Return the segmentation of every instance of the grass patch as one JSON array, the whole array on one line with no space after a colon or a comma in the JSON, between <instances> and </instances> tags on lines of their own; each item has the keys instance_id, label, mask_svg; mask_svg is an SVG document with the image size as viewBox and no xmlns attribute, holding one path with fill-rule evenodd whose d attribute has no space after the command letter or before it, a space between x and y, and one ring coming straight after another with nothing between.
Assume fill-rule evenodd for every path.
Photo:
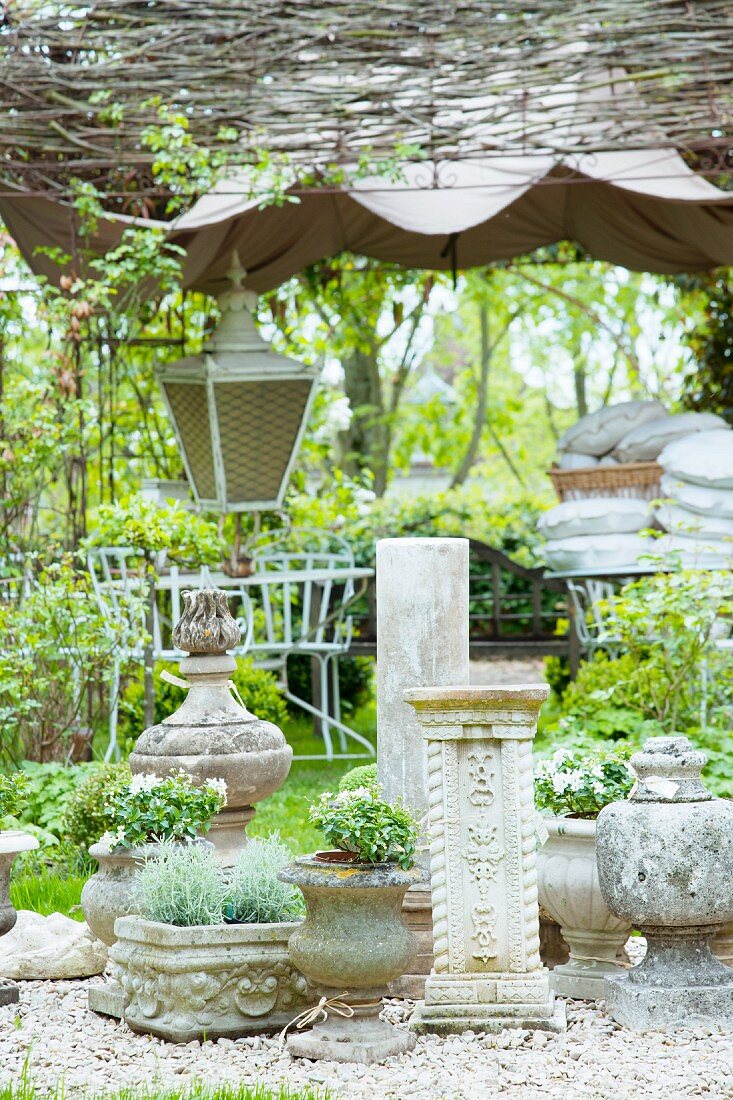
<instances>
[{"instance_id":1,"label":"grass patch","mask_svg":"<svg viewBox=\"0 0 733 1100\"><path fill-rule=\"evenodd\" d=\"M81 892L87 877L80 875L62 875L50 869L45 869L38 874L22 874L12 879L10 886L10 895L11 901L16 910L31 910L45 916L57 912L81 921L84 919L80 907Z\"/></svg>"},{"instance_id":2,"label":"grass patch","mask_svg":"<svg viewBox=\"0 0 733 1100\"><path fill-rule=\"evenodd\" d=\"M74 1090L74 1095L85 1100L329 1100L329 1091L314 1091L309 1088L296 1091L285 1086L269 1088L263 1086L225 1085L213 1088L202 1085L192 1085L179 1089L168 1089L143 1086L133 1087L111 1092L101 1092L90 1090ZM29 1077L24 1073L18 1081L0 1086L0 1100L68 1100L68 1093L62 1081L52 1090L43 1090L35 1086Z\"/></svg>"}]
</instances>

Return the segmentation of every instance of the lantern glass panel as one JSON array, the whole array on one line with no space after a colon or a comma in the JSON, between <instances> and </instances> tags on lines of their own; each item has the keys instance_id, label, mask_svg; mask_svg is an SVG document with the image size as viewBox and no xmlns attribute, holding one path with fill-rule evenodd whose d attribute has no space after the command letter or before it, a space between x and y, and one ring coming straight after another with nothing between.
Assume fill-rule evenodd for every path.
<instances>
[{"instance_id":1,"label":"lantern glass panel","mask_svg":"<svg viewBox=\"0 0 733 1100\"><path fill-rule=\"evenodd\" d=\"M213 500L217 498L214 462L207 402L206 387L202 384L175 382L164 382L166 395L181 438L185 440L185 452L197 497L201 499Z\"/></svg>"}]
</instances>

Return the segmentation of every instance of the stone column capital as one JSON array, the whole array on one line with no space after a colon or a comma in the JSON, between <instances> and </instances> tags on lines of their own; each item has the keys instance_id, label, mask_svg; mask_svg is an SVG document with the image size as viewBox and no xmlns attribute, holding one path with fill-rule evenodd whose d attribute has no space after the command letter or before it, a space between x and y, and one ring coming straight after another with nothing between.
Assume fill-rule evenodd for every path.
<instances>
[{"instance_id":1,"label":"stone column capital","mask_svg":"<svg viewBox=\"0 0 733 1100\"><path fill-rule=\"evenodd\" d=\"M430 687L406 689L403 694L404 701L415 709L423 729L423 737L429 740L473 740L488 737L499 739L531 739L534 735L541 705L548 698L549 688L546 684L521 685Z\"/></svg>"}]
</instances>

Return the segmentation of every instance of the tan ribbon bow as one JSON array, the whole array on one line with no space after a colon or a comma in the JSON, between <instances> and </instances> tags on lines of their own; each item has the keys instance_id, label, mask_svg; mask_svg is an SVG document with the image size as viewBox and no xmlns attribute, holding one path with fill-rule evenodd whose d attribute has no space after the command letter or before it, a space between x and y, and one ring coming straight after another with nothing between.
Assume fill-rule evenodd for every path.
<instances>
[{"instance_id":1,"label":"tan ribbon bow","mask_svg":"<svg viewBox=\"0 0 733 1100\"><path fill-rule=\"evenodd\" d=\"M330 1012L346 1018L354 1017L354 1008L341 999L349 994L345 991L334 998L321 997L317 1005L311 1008L306 1009L293 1018L283 1029L279 1037L281 1045L282 1045L290 1028L294 1026L299 1030L316 1023L326 1021Z\"/></svg>"}]
</instances>

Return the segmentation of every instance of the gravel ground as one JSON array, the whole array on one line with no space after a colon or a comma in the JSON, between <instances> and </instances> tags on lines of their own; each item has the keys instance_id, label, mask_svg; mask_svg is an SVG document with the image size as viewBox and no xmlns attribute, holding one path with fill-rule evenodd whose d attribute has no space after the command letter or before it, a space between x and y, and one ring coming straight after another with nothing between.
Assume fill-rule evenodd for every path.
<instances>
[{"instance_id":1,"label":"gravel ground","mask_svg":"<svg viewBox=\"0 0 733 1100\"><path fill-rule=\"evenodd\" d=\"M331 1097L352 1100L444 1100L482 1100L498 1096L507 1100L658 1100L682 1100L690 1097L733 1098L733 1034L698 1026L666 1033L633 1033L618 1028L595 1004L568 1002L568 1034L554 1037L541 1032L506 1031L498 1036L469 1035L442 1040L430 1037L419 1039L415 1052L374 1068L290 1059L275 1039L260 1038L174 1045L131 1033L124 1025L90 1013L86 1006L87 981L21 982L21 1005L0 1008L0 1086L19 1078L27 1058L31 1080L43 1090L63 1082L67 1095L83 1088L104 1091L140 1084L180 1088L189 1084L260 1083L328 1088ZM407 1018L410 1006L405 1002L389 1002L386 1015L398 1024Z\"/></svg>"}]
</instances>

